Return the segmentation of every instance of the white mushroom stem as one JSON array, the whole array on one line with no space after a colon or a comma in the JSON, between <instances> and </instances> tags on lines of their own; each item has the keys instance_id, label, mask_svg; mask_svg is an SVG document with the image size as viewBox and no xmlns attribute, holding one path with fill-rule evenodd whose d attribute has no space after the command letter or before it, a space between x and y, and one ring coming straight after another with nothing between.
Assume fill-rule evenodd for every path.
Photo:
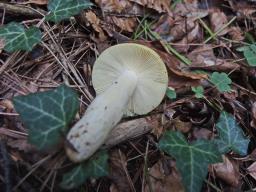
<instances>
[{"instance_id":1,"label":"white mushroom stem","mask_svg":"<svg viewBox=\"0 0 256 192\"><path fill-rule=\"evenodd\" d=\"M70 131L67 136L67 140L68 144L66 148L66 152L70 159L75 162L80 162L88 158L103 144L112 128L120 121L123 115L127 108L130 99L136 87L138 79L136 73L129 70L127 70L114 82L113 82L112 86L104 92L95 98L88 108L84 115L74 126Z\"/></svg>"}]
</instances>

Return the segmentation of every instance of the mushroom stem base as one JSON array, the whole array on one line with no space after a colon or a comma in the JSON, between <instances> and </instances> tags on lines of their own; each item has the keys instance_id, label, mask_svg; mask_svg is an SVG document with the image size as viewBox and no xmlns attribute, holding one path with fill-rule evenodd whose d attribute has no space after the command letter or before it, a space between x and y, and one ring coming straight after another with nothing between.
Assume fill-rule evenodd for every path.
<instances>
[{"instance_id":1,"label":"mushroom stem base","mask_svg":"<svg viewBox=\"0 0 256 192\"><path fill-rule=\"evenodd\" d=\"M137 76L134 72L127 70L114 82L110 88L95 98L88 108L84 115L74 126L67 135L67 139L66 152L70 159L75 162L80 162L88 158L103 144L112 128L120 121L123 115L127 108L130 99L136 87L137 83Z\"/></svg>"}]
</instances>

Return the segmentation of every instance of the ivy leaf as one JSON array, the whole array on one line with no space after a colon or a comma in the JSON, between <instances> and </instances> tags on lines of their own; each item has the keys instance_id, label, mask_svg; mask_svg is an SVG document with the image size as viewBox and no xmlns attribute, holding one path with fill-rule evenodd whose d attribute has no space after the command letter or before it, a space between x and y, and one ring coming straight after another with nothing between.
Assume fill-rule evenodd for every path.
<instances>
[{"instance_id":1,"label":"ivy leaf","mask_svg":"<svg viewBox=\"0 0 256 192\"><path fill-rule=\"evenodd\" d=\"M50 11L49 15L46 16L46 20L48 20L52 21L56 23L64 19L70 18L71 16L79 14L80 11L84 9L88 8L93 5L89 0L49 0L48 5L48 10Z\"/></svg>"},{"instance_id":2,"label":"ivy leaf","mask_svg":"<svg viewBox=\"0 0 256 192\"><path fill-rule=\"evenodd\" d=\"M34 27L30 27L29 29L25 29L22 25L15 22L12 22L0 28L0 38L3 38L5 41L5 45L4 49L8 52L12 52L20 50L29 51L31 51L34 46L41 41L42 36L41 32L38 28Z\"/></svg>"},{"instance_id":3,"label":"ivy leaf","mask_svg":"<svg viewBox=\"0 0 256 192\"><path fill-rule=\"evenodd\" d=\"M218 150L215 146L214 142L206 140L198 140L189 144L187 142L184 137L182 133L174 131L166 131L159 143L159 148L163 151L172 156L176 159L176 165L182 176L182 180L187 192L195 192L200 191L204 180L207 174L208 170L208 165L212 163L216 163L222 160L221 156Z\"/></svg>"},{"instance_id":4,"label":"ivy leaf","mask_svg":"<svg viewBox=\"0 0 256 192\"><path fill-rule=\"evenodd\" d=\"M247 61L250 66L256 66L256 44L250 44L252 45L242 47L236 50L241 51L242 51L244 56L245 57Z\"/></svg>"},{"instance_id":5,"label":"ivy leaf","mask_svg":"<svg viewBox=\"0 0 256 192\"><path fill-rule=\"evenodd\" d=\"M202 86L198 86L196 87L192 87L192 91L195 93L195 97L198 98L203 98L204 97L203 92L204 94L204 88Z\"/></svg>"},{"instance_id":6,"label":"ivy leaf","mask_svg":"<svg viewBox=\"0 0 256 192\"><path fill-rule=\"evenodd\" d=\"M223 72L219 73L220 72L214 72L210 77L210 81L215 85L220 92L226 92L231 91L231 89L230 85L232 82L232 81L228 76L227 74Z\"/></svg>"},{"instance_id":7,"label":"ivy leaf","mask_svg":"<svg viewBox=\"0 0 256 192\"><path fill-rule=\"evenodd\" d=\"M14 97L13 101L15 109L20 115L21 119L26 127L28 128L29 135L28 139L30 143L35 145L39 149L47 149L59 143L62 135L66 133L68 126L75 116L78 110L79 105L77 93L72 89L64 85L63 85L53 90L31 94L24 96L20 96Z\"/></svg>"},{"instance_id":8,"label":"ivy leaf","mask_svg":"<svg viewBox=\"0 0 256 192\"><path fill-rule=\"evenodd\" d=\"M225 153L231 150L241 155L246 155L248 147L249 141L244 135L242 129L237 123L233 115L230 114L224 111L225 112L221 112L221 114L218 120L216 125L218 133L219 133L219 139L215 140L218 146L221 153Z\"/></svg>"},{"instance_id":9,"label":"ivy leaf","mask_svg":"<svg viewBox=\"0 0 256 192\"><path fill-rule=\"evenodd\" d=\"M90 177L96 178L100 177L105 176L108 174L108 155L106 151L100 151L84 163L79 165L64 175L62 181L60 185L63 189L72 189L77 187L81 185Z\"/></svg>"},{"instance_id":10,"label":"ivy leaf","mask_svg":"<svg viewBox=\"0 0 256 192\"><path fill-rule=\"evenodd\" d=\"M78 165L70 171L68 173L64 174L62 181L60 184L61 188L66 189L72 189L81 185L85 182L87 178L87 174L84 170L83 168L83 164L80 164Z\"/></svg>"},{"instance_id":11,"label":"ivy leaf","mask_svg":"<svg viewBox=\"0 0 256 192\"><path fill-rule=\"evenodd\" d=\"M175 91L176 90L171 87L168 87L166 93L167 97L170 99L176 99L177 95Z\"/></svg>"}]
</instances>

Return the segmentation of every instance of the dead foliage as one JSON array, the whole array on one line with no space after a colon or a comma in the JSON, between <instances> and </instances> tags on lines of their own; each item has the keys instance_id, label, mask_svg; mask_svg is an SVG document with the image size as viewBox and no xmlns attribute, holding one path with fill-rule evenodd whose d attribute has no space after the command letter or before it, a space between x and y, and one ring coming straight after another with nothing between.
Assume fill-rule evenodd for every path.
<instances>
[{"instance_id":1,"label":"dead foliage","mask_svg":"<svg viewBox=\"0 0 256 192\"><path fill-rule=\"evenodd\" d=\"M38 25L44 36L41 44L34 48L32 52L22 52L8 53L3 50L4 42L0 39L0 141L5 144L0 146L0 189L7 185L17 191L59 191L58 182L61 178L65 169L69 168L71 163L60 149L40 152L27 142L27 130L22 124L14 109L11 100L15 96L51 89L66 81L80 94L80 110L76 120L84 111L95 95L91 81L91 73L94 61L102 51L114 44L125 42L133 42L145 45L155 50L161 57L167 66L169 77L168 86L174 88L177 94L177 98L173 100L166 98L156 110L144 117L136 117L125 119L112 134L116 139L108 139L106 143L110 156L110 177L94 180L88 180L82 187L83 191L121 192L150 191L165 192L170 191L179 192L184 191L181 181L181 177L175 165L175 160L160 153L157 147L158 140L166 130L178 130L185 134L189 142L199 139L213 139L216 135L216 121L222 109L235 115L247 136L251 138L250 146L246 157L239 157L231 152L223 157L223 163L215 164L209 167L209 173L204 184L202 191L231 191L236 189L240 191L248 191L256 188L256 136L256 76L255 67L248 66L242 54L236 49L248 44L250 39L256 39L255 24L256 2L247 0L204 1L194 0L185 0L177 4L169 0L97 0L93 1L95 5L89 10L85 10L70 20L57 24L47 23L38 12L45 13L48 0L13 0L0 2L0 17L3 25L11 21L23 22L27 26ZM208 80L209 74L214 71L226 72L232 80L232 91L228 93L219 93ZM204 97L197 100L190 88L200 85L204 88ZM4 180L4 174L11 172L9 180ZM3 4L11 5L4 9ZM8 165L6 170L4 165Z\"/></svg>"}]
</instances>

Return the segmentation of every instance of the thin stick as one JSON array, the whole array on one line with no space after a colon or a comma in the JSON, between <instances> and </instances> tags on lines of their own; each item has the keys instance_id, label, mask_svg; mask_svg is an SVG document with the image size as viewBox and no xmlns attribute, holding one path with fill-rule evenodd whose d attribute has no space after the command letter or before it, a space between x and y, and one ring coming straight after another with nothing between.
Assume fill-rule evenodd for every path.
<instances>
[{"instance_id":1,"label":"thin stick","mask_svg":"<svg viewBox=\"0 0 256 192\"><path fill-rule=\"evenodd\" d=\"M26 6L22 5L16 5L5 3L0 3L0 9L7 11L5 12L7 13L19 15L27 16L36 18L41 17L43 16L42 12L41 15L39 12L32 9Z\"/></svg>"}]
</instances>

